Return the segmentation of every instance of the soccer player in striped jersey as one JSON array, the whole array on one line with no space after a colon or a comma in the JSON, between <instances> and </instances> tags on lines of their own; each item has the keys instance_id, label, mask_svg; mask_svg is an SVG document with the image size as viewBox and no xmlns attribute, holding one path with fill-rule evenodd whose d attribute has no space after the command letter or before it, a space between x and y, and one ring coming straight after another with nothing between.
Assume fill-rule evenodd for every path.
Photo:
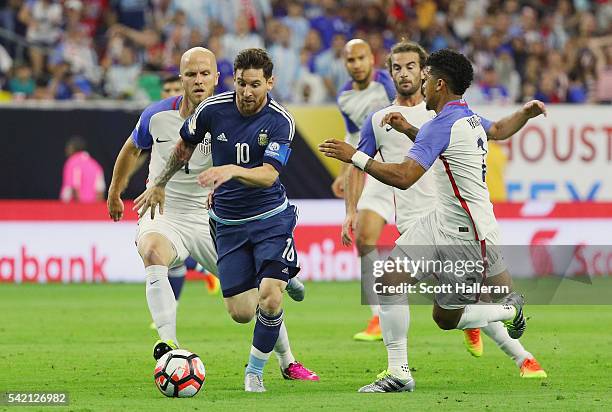
<instances>
[{"instance_id":1,"label":"soccer player in striped jersey","mask_svg":"<svg viewBox=\"0 0 612 412\"><path fill-rule=\"evenodd\" d=\"M410 260L465 262L482 263L482 270L477 269L466 275L455 270L435 272L441 285L448 285L450 292L435 294L433 318L441 329L464 329L483 328L493 324L502 328L502 322L511 338L518 339L526 328L522 297L514 292L497 297L502 299L498 304L479 305L480 292L472 291L461 292L457 285L469 286L480 285L511 286L511 279L498 248L499 232L485 182L486 169L487 135L495 139L504 139L518 131L529 119L546 112L544 106L540 101L529 102L519 111L494 123L476 116L461 98L473 79L473 71L470 61L459 53L446 49L434 53L427 59L424 91L427 109L436 110L437 116L414 134L416 129L399 113L389 113L381 121L416 140L402 163L382 163L342 142L329 140L320 145L320 150L328 156L353 164L381 181L401 189L410 189L431 167L435 179L438 198L435 210L419 219L414 226L399 238L389 259L406 258ZM400 349L388 351L389 363L397 366L380 374L374 382L361 388L359 392L397 392L414 390L415 384ZM388 310L381 312L383 333L389 333L396 344L406 333L406 323L402 313L407 309L401 305L405 298L404 294L389 291L379 295L380 305L389 305ZM385 273L382 278L383 286L418 282L430 273L418 270L407 273L397 269ZM521 375L528 377L546 377L545 373L529 353L521 363ZM402 357L400 366L397 361L393 357Z\"/></svg>"},{"instance_id":2,"label":"soccer player in striped jersey","mask_svg":"<svg viewBox=\"0 0 612 412\"><path fill-rule=\"evenodd\" d=\"M214 190L214 201L208 212L212 220L218 258L217 262L222 291L227 309L235 322L246 323L256 317L251 350L244 378L245 392L264 392L263 369L273 349L283 353L283 347L288 348L282 308L282 292L294 279L299 270L297 255L293 241L293 230L297 222L297 209L288 203L284 188L277 177L289 158L295 126L292 116L268 95L274 84L272 73L273 63L263 49L246 49L239 53L234 62L234 80L236 91L219 94L202 102L191 117L185 121L180 132L181 138L167 162L164 170L138 202L145 210L163 205L164 187L174 174L184 167L202 142L208 141L211 147L213 166L200 174L199 181L204 188ZM318 381L318 376L295 360L291 354L279 357L284 378Z\"/></svg>"}]
</instances>

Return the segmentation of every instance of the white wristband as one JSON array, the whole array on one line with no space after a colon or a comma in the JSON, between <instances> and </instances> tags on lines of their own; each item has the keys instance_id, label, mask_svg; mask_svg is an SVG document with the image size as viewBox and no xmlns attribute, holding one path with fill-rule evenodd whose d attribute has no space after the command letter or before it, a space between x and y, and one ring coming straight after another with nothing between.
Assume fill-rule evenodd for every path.
<instances>
[{"instance_id":1,"label":"white wristband","mask_svg":"<svg viewBox=\"0 0 612 412\"><path fill-rule=\"evenodd\" d=\"M357 167L362 170L366 170L365 169L367 162L372 158L366 154L365 153L360 151L356 151L354 155L352 156L351 160L353 164Z\"/></svg>"}]
</instances>

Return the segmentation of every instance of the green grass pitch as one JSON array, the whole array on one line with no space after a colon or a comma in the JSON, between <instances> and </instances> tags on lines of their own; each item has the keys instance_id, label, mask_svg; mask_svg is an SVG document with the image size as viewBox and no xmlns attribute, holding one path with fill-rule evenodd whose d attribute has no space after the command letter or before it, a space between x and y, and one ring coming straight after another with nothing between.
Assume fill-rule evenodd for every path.
<instances>
[{"instance_id":1,"label":"green grass pitch","mask_svg":"<svg viewBox=\"0 0 612 412\"><path fill-rule=\"evenodd\" d=\"M156 335L148 327L150 321L142 285L124 284L84 285L0 285L0 371L0 391L69 391L70 403L67 407L38 407L44 411L58 409L75 411L232 410L339 410L362 411L407 410L611 410L612 379L612 306L527 306L526 313L531 317L523 343L538 359L550 375L547 380L521 380L515 366L486 336L484 357L473 359L464 349L460 331L440 332L432 321L429 305L412 305L409 339L409 359L417 385L415 393L389 394L357 394L357 388L370 382L387 364L383 343L353 343L351 335L365 326L370 310L358 304L359 288L358 283L308 283L307 299L301 303L286 301L286 322L296 358L320 374L320 383L283 381L273 356L266 368L265 382L268 390L264 395L243 393L243 371L248 355L253 325L234 324L225 312L220 296L208 296L202 283L186 283L178 314L178 335L183 347L199 354L206 365L207 377L204 390L193 399L171 399L163 397L154 386L152 375L154 364L151 352ZM611 279L604 282L608 291L612 289ZM1 404L0 410L18 410Z\"/></svg>"}]
</instances>

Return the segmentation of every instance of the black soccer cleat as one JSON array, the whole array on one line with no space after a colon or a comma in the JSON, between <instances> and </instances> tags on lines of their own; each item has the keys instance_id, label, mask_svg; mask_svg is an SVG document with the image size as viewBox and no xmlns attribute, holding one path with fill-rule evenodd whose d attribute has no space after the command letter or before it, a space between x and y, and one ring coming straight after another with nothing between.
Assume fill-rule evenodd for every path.
<instances>
[{"instance_id":1,"label":"black soccer cleat","mask_svg":"<svg viewBox=\"0 0 612 412\"><path fill-rule=\"evenodd\" d=\"M155 344L153 350L153 356L156 361L160 359L164 355L169 352L173 350L178 349L178 347L173 340L165 340L167 341L158 340Z\"/></svg>"}]
</instances>

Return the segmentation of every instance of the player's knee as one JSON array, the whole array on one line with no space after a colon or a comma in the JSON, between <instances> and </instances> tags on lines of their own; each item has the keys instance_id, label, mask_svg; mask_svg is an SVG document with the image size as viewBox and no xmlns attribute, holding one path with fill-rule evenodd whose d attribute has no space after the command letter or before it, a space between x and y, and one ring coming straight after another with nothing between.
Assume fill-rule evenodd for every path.
<instances>
[{"instance_id":1,"label":"player's knee","mask_svg":"<svg viewBox=\"0 0 612 412\"><path fill-rule=\"evenodd\" d=\"M377 239L373 238L374 237L362 230L357 230L355 233L355 244L357 249L360 256L365 256L376 247Z\"/></svg>"},{"instance_id":2,"label":"player's knee","mask_svg":"<svg viewBox=\"0 0 612 412\"><path fill-rule=\"evenodd\" d=\"M228 310L230 315L235 322L244 324L245 323L249 323L253 318L255 314L254 311L251 311L247 309L241 308L231 308L229 309Z\"/></svg>"},{"instance_id":3,"label":"player's knee","mask_svg":"<svg viewBox=\"0 0 612 412\"><path fill-rule=\"evenodd\" d=\"M434 311L433 315L433 319L440 329L445 330L451 330L455 329L457 325L457 321L455 319L451 319L444 315L440 313Z\"/></svg>"},{"instance_id":4,"label":"player's knee","mask_svg":"<svg viewBox=\"0 0 612 412\"><path fill-rule=\"evenodd\" d=\"M280 293L271 292L259 297L259 306L262 311L267 314L272 315L279 313L281 309L282 299L282 294Z\"/></svg>"},{"instance_id":5,"label":"player's knee","mask_svg":"<svg viewBox=\"0 0 612 412\"><path fill-rule=\"evenodd\" d=\"M149 244L151 245L147 245L141 253L143 261L144 261L145 265L163 265L168 262L164 262L163 256L158 246L154 244Z\"/></svg>"}]
</instances>

